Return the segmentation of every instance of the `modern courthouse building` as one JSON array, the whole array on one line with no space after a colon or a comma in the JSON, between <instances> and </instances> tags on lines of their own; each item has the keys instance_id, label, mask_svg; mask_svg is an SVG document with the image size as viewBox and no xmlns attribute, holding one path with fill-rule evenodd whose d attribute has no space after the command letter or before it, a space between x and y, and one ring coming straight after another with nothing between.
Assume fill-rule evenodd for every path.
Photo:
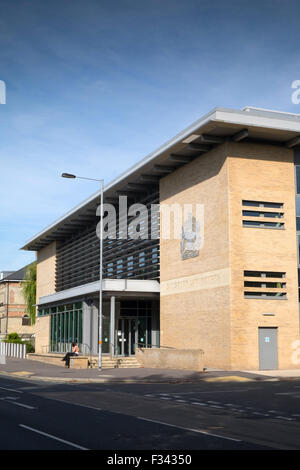
<instances>
[{"instance_id":1,"label":"modern courthouse building","mask_svg":"<svg viewBox=\"0 0 300 470\"><path fill-rule=\"evenodd\" d=\"M169 351L203 350L205 367L232 369L282 369L299 367L299 279L300 193L300 115L248 107L241 110L216 108L138 163L105 187L103 200L115 209L116 223L112 230L117 235L103 240L102 290L103 294L103 354L126 356L134 355L137 348L164 348ZM29 240L23 248L37 252L37 293L38 315L36 326L36 352L64 352L73 339L96 355L98 346L99 264L99 238L95 232L99 221L99 191ZM139 219L142 237L120 236ZM162 214L171 221L171 234L162 234ZM141 217L139 212L134 213L138 203L148 210ZM175 223L180 226L180 235L175 236ZM124 217L124 203L128 206L128 218ZM180 219L179 209L187 208Z\"/></svg>"}]
</instances>

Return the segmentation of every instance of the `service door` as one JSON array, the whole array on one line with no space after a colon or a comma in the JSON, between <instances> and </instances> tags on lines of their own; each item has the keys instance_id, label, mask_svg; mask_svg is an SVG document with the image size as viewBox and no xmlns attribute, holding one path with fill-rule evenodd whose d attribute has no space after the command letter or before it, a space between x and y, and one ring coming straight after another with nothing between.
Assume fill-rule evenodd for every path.
<instances>
[{"instance_id":1,"label":"service door","mask_svg":"<svg viewBox=\"0 0 300 470\"><path fill-rule=\"evenodd\" d=\"M259 370L276 370L278 367L278 361L277 338L277 328L271 328L259 327Z\"/></svg>"}]
</instances>

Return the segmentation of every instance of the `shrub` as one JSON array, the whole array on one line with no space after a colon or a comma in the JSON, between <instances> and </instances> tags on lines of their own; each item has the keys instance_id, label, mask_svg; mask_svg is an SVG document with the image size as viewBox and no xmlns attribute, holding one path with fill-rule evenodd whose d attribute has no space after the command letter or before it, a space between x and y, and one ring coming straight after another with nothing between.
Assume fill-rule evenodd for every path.
<instances>
[{"instance_id":1,"label":"shrub","mask_svg":"<svg viewBox=\"0 0 300 470\"><path fill-rule=\"evenodd\" d=\"M21 337L15 332L7 335L4 341L4 342L11 343L22 344L26 344L26 353L31 353L35 352L35 349L31 341L27 340L26 341L22 341Z\"/></svg>"},{"instance_id":2,"label":"shrub","mask_svg":"<svg viewBox=\"0 0 300 470\"><path fill-rule=\"evenodd\" d=\"M29 353L33 353L35 352L35 348L34 347L30 341L24 341L23 344L26 344L26 351L27 355Z\"/></svg>"},{"instance_id":3,"label":"shrub","mask_svg":"<svg viewBox=\"0 0 300 470\"><path fill-rule=\"evenodd\" d=\"M19 333L14 332L12 333L7 334L6 339L5 337L5 342L12 343L20 343L22 342L21 337L17 334Z\"/></svg>"}]
</instances>

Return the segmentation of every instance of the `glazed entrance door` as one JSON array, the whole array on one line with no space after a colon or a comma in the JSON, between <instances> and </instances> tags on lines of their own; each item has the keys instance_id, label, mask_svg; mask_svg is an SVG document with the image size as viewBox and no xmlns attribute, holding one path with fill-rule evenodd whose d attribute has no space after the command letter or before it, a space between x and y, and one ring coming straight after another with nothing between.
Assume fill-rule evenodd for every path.
<instances>
[{"instance_id":1,"label":"glazed entrance door","mask_svg":"<svg viewBox=\"0 0 300 470\"><path fill-rule=\"evenodd\" d=\"M117 337L117 355L127 356L134 355L137 342L138 342L138 320L135 318L123 318L119 320L118 324Z\"/></svg>"}]
</instances>

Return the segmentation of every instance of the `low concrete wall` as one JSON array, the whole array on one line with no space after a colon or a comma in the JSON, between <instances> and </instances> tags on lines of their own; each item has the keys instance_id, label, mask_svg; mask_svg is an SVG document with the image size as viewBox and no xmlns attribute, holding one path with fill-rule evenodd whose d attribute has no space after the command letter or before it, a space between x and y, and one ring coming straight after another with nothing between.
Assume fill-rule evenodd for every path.
<instances>
[{"instance_id":1,"label":"low concrete wall","mask_svg":"<svg viewBox=\"0 0 300 470\"><path fill-rule=\"evenodd\" d=\"M26 359L33 360L50 364L58 365L64 367L65 363L60 360L64 357L64 354L58 355L59 354L54 355L48 354L44 354L30 353L26 355Z\"/></svg>"},{"instance_id":2,"label":"low concrete wall","mask_svg":"<svg viewBox=\"0 0 300 470\"><path fill-rule=\"evenodd\" d=\"M147 368L176 369L182 369L202 371L204 368L204 352L200 349L169 349L159 348L145 349L141 348L136 350L136 357L143 367Z\"/></svg>"},{"instance_id":3,"label":"low concrete wall","mask_svg":"<svg viewBox=\"0 0 300 470\"><path fill-rule=\"evenodd\" d=\"M65 367L65 362L62 361L62 358L66 355L64 354L42 354L30 353L26 355L27 360L28 359L46 363L54 365L59 366ZM71 357L71 363L70 363L72 368L88 368L88 366L89 358L85 356L79 356L79 357L75 359Z\"/></svg>"}]
</instances>

